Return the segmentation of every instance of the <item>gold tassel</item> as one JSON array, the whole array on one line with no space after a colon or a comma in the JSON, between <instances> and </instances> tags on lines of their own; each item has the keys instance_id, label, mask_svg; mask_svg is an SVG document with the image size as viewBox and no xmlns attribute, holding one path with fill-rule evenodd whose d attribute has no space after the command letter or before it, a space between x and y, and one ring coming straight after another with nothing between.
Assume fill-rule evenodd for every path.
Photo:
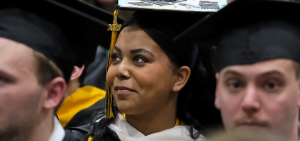
<instances>
[{"instance_id":1,"label":"gold tassel","mask_svg":"<svg viewBox=\"0 0 300 141\"><path fill-rule=\"evenodd\" d=\"M91 137L90 135L87 141L92 141L93 139L92 135Z\"/></svg>"},{"instance_id":2,"label":"gold tassel","mask_svg":"<svg viewBox=\"0 0 300 141\"><path fill-rule=\"evenodd\" d=\"M125 120L126 121L127 121L126 114L124 113L121 114Z\"/></svg>"},{"instance_id":3,"label":"gold tassel","mask_svg":"<svg viewBox=\"0 0 300 141\"><path fill-rule=\"evenodd\" d=\"M109 24L108 31L112 31L111 44L110 44L108 60L106 68L106 74L111 64L112 60L111 56L114 48L115 46L116 41L117 37L117 32L120 31L122 25L117 23L118 12L119 12L117 8L114 12L114 17L113 24ZM106 80L105 89L106 89L105 104L105 112L106 118L108 118L109 119L114 117L112 109L112 103L113 100L110 88Z\"/></svg>"}]
</instances>

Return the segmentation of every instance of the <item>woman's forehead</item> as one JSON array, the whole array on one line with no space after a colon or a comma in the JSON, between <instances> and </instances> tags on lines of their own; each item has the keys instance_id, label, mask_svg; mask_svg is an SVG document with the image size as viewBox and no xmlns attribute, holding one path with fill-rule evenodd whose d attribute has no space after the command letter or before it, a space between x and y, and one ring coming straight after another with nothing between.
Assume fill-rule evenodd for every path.
<instances>
[{"instance_id":1,"label":"woman's forehead","mask_svg":"<svg viewBox=\"0 0 300 141\"><path fill-rule=\"evenodd\" d=\"M125 27L121 32L117 40L116 45L122 52L127 51L129 51L135 49L145 49L151 52L158 52L162 51L161 49L156 42L141 29L139 28L133 27L129 26L131 27Z\"/></svg>"}]
</instances>

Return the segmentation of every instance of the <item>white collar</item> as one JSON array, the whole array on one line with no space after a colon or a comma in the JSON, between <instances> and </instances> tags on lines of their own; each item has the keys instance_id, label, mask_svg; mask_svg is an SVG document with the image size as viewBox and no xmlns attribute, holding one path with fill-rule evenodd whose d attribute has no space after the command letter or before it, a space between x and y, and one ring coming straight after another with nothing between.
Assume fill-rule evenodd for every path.
<instances>
[{"instance_id":1,"label":"white collar","mask_svg":"<svg viewBox=\"0 0 300 141\"><path fill-rule=\"evenodd\" d=\"M63 128L60 123L56 117L54 117L54 125L52 133L48 141L62 141L64 139L65 133L64 129Z\"/></svg>"},{"instance_id":2,"label":"white collar","mask_svg":"<svg viewBox=\"0 0 300 141\"><path fill-rule=\"evenodd\" d=\"M116 132L120 140L125 141L171 141L193 141L193 139L189 136L189 132L187 128L187 126L176 126L172 128L164 130L160 132L154 133L146 136L133 127L123 118L121 114L118 114L116 118L116 122L114 124L110 124L109 127L111 129ZM196 141L200 141L205 140L205 137L201 135Z\"/></svg>"}]
</instances>

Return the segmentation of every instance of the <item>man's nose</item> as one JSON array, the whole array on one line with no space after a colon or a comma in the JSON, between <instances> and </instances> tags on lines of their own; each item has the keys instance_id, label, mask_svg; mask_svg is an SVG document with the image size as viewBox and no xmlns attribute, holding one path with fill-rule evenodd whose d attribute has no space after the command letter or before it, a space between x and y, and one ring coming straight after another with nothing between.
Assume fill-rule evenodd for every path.
<instances>
[{"instance_id":1,"label":"man's nose","mask_svg":"<svg viewBox=\"0 0 300 141\"><path fill-rule=\"evenodd\" d=\"M255 113L259 110L261 105L259 96L258 91L258 89L254 86L250 86L247 88L242 101L241 103L241 107L244 112L249 116L253 115Z\"/></svg>"}]
</instances>

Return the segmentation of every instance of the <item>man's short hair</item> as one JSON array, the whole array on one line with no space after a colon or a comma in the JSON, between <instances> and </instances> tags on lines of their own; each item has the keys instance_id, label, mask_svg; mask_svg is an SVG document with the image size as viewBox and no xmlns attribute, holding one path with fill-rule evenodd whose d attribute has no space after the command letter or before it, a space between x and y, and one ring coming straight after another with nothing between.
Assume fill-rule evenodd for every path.
<instances>
[{"instance_id":1,"label":"man's short hair","mask_svg":"<svg viewBox=\"0 0 300 141\"><path fill-rule=\"evenodd\" d=\"M297 62L293 61L293 66L295 70L296 74L296 79L298 80L300 77L300 64Z\"/></svg>"},{"instance_id":2,"label":"man's short hair","mask_svg":"<svg viewBox=\"0 0 300 141\"><path fill-rule=\"evenodd\" d=\"M38 52L33 50L33 54L36 60L37 76L38 81L41 85L45 85L54 79L54 78L59 77L63 77L63 75L62 71L58 68L56 64L41 53Z\"/></svg>"},{"instance_id":3,"label":"man's short hair","mask_svg":"<svg viewBox=\"0 0 300 141\"><path fill-rule=\"evenodd\" d=\"M59 77L63 77L63 75L62 71L58 68L56 64L41 53L38 52L33 50L33 54L35 59L36 59L36 73L38 81L38 83L44 86L53 80L54 78ZM59 104L55 107L54 112L55 114L62 103L63 101L63 99L62 99Z\"/></svg>"}]
</instances>

